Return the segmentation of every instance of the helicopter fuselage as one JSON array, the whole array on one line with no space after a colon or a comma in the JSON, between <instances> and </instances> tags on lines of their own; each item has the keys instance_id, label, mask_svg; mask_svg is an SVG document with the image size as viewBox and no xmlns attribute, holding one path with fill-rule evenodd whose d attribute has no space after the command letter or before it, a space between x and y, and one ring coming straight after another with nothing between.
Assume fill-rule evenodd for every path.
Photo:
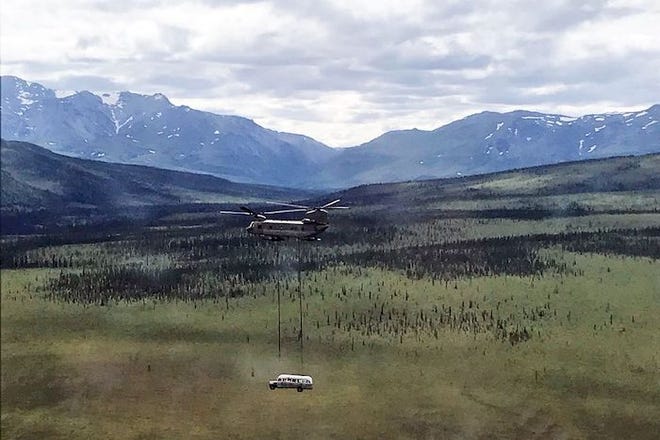
<instances>
[{"instance_id":1,"label":"helicopter fuselage","mask_svg":"<svg viewBox=\"0 0 660 440\"><path fill-rule=\"evenodd\" d=\"M282 240L292 238L311 240L316 240L316 237L328 228L328 224L305 220L279 220L268 219L264 220L253 220L247 228L247 232L261 237L265 239L274 240Z\"/></svg>"}]
</instances>

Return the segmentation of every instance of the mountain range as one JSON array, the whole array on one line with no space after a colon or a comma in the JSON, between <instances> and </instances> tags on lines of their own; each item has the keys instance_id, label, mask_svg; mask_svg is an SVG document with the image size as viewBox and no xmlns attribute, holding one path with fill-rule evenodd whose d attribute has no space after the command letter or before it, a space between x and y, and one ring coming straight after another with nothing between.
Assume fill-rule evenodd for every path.
<instances>
[{"instance_id":1,"label":"mountain range","mask_svg":"<svg viewBox=\"0 0 660 440\"><path fill-rule=\"evenodd\" d=\"M557 163L589 159L660 152L660 105L654 105L646 110L621 114L605 114L574 117L525 111L515 111L506 113L484 112L467 117L431 131L415 130L391 131L361 146L348 149L324 167L323 177L329 179L321 182L330 185L337 179L351 186L369 182L389 182L472 175Z\"/></svg>"},{"instance_id":2,"label":"mountain range","mask_svg":"<svg viewBox=\"0 0 660 440\"><path fill-rule=\"evenodd\" d=\"M66 96L41 85L10 76L2 76L1 138L35 143L58 153L76 157L211 174L234 181L303 188L343 188L361 184L471 175L538 165L622 155L638 155L660 151L660 104L638 112L598 114L575 117L526 111L504 113L482 112L429 131L413 129L388 132L360 146L342 149L333 149L306 136L269 130L244 117L214 114L174 105L161 93L149 96L126 92L98 95L83 90Z\"/></svg>"},{"instance_id":3,"label":"mountain range","mask_svg":"<svg viewBox=\"0 0 660 440\"><path fill-rule=\"evenodd\" d=\"M267 130L246 118L213 114L192 109L186 106L174 106L162 93L149 96L125 92L98 96L86 91L59 98L54 90L10 76L3 76L1 80L2 100L2 138L29 142L43 146L55 152L76 157L114 162L147 165L162 168L211 174L239 182L270 184L289 186L319 171L320 164L336 154L335 150L304 136Z\"/></svg>"}]
</instances>

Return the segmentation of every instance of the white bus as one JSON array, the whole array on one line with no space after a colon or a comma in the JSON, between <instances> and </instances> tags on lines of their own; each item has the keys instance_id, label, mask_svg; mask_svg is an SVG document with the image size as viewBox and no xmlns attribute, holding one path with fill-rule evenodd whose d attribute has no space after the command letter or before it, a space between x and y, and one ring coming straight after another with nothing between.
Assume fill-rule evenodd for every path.
<instances>
[{"instance_id":1,"label":"white bus","mask_svg":"<svg viewBox=\"0 0 660 440\"><path fill-rule=\"evenodd\" d=\"M272 391L278 388L295 388L298 392L302 392L304 390L309 390L313 389L313 381L311 376L300 375L294 374L280 374L276 380L269 381L269 387Z\"/></svg>"}]
</instances>

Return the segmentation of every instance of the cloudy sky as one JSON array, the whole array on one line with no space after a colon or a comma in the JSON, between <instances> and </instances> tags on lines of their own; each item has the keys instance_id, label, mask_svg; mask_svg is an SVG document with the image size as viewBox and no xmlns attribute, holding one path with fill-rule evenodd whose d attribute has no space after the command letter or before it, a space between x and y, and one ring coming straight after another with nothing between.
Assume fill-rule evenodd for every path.
<instances>
[{"instance_id":1,"label":"cloudy sky","mask_svg":"<svg viewBox=\"0 0 660 440\"><path fill-rule=\"evenodd\" d=\"M16 75L54 89L104 91L128 90L145 94L163 92L174 103L212 112L245 116L268 128L306 134L331 146L342 147L363 143L389 130L411 128L430 129L482 110L506 111L520 108L573 115L644 108L660 101L660 0L565 1L425 0L314 0L243 1L239 0L49 0L2 0L0 7L0 62L2 75Z\"/></svg>"}]
</instances>

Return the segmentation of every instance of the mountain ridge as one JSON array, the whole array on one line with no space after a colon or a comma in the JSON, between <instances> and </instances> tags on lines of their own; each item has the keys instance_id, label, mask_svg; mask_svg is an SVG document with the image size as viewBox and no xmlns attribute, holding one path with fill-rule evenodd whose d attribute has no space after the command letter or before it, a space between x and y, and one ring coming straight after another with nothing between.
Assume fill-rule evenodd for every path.
<instances>
[{"instance_id":1,"label":"mountain ridge","mask_svg":"<svg viewBox=\"0 0 660 440\"><path fill-rule=\"evenodd\" d=\"M391 131L357 147L348 150L326 169L331 178L321 174L320 178L330 180L339 176L350 185L394 181L391 176L395 169L399 180L409 180L479 174L510 169L587 159L660 152L660 104L638 112L587 115L578 117L518 110L506 113L480 112L429 131L416 129ZM372 164L368 169L352 165L364 162Z\"/></svg>"},{"instance_id":2,"label":"mountain ridge","mask_svg":"<svg viewBox=\"0 0 660 440\"><path fill-rule=\"evenodd\" d=\"M312 193L307 191L252 184L235 183L215 176L160 169L141 165L110 163L60 155L37 145L19 141L7 141L3 139L0 143L2 179L2 210L24 210L49 209L59 211L74 208L129 209L133 207L203 203L232 203L269 200L287 200L303 197Z\"/></svg>"},{"instance_id":3,"label":"mountain ridge","mask_svg":"<svg viewBox=\"0 0 660 440\"><path fill-rule=\"evenodd\" d=\"M308 173L316 173L321 162L334 155L336 151L304 135L278 132L261 127L253 121L239 116L219 115L192 109L187 106L175 106L163 94L143 95L130 92L118 92L114 100L109 96L99 96L87 91L77 92L69 96L57 97L55 92L36 83L30 83L16 77L2 76L2 135L4 139L20 140L41 145L55 152L77 157L115 162L157 166L161 168L212 174L238 182L266 184L284 186L287 181L304 179Z\"/></svg>"},{"instance_id":4,"label":"mountain ridge","mask_svg":"<svg viewBox=\"0 0 660 440\"><path fill-rule=\"evenodd\" d=\"M258 183L301 188L338 189L362 184L472 175L525 167L593 158L646 154L660 151L660 104L636 112L594 114L577 117L520 110L503 113L483 111L430 130L411 129L390 131L358 146L335 150L307 136L269 130L246 118L199 111L186 106L174 106L164 94L142 95L130 92L98 95L85 91L58 98L54 90L13 77L2 76L2 137L36 143L57 152L77 157L211 174L238 182Z\"/></svg>"}]
</instances>

